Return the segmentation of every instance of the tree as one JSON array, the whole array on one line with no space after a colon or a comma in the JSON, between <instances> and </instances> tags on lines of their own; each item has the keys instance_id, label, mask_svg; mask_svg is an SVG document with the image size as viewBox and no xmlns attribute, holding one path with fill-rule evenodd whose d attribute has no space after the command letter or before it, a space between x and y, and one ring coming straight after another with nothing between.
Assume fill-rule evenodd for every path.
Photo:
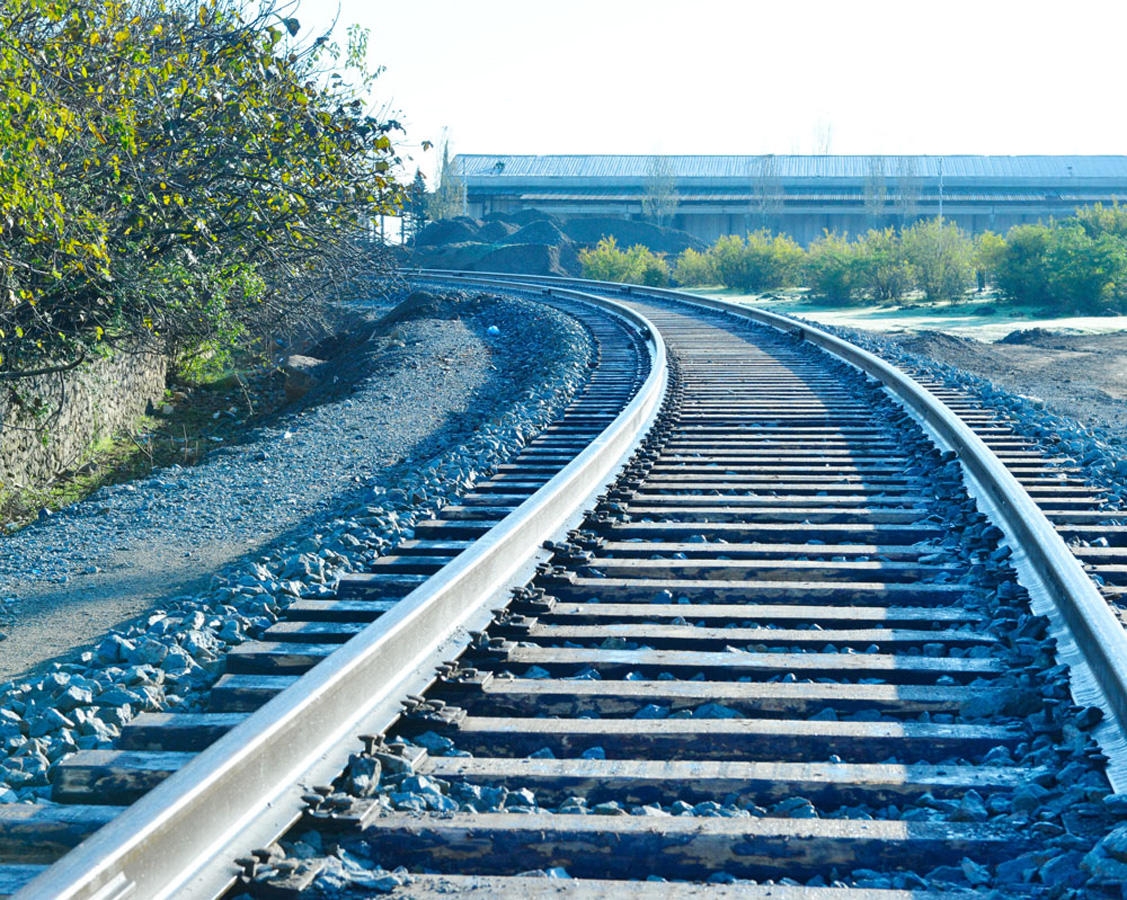
<instances>
[{"instance_id":1,"label":"tree","mask_svg":"<svg viewBox=\"0 0 1127 900\"><path fill-rule=\"evenodd\" d=\"M867 168L864 186L864 205L866 213L872 227L882 227L886 213L887 193L887 184L884 171L884 158L880 156L870 156L867 162Z\"/></svg>"},{"instance_id":2,"label":"tree","mask_svg":"<svg viewBox=\"0 0 1127 900\"><path fill-rule=\"evenodd\" d=\"M999 289L1011 299L1024 303L1046 303L1050 300L1048 252L1051 244L1052 232L1048 226L1040 223L1034 225L1017 225L1007 232L1005 243L1005 252L997 262L996 276Z\"/></svg>"},{"instance_id":3,"label":"tree","mask_svg":"<svg viewBox=\"0 0 1127 900\"><path fill-rule=\"evenodd\" d=\"M803 249L790 238L782 235L774 235L765 228L747 235L746 240L735 235L721 236L709 251L717 278L727 287L744 292L757 292L787 285L797 279L804 257Z\"/></svg>"},{"instance_id":4,"label":"tree","mask_svg":"<svg viewBox=\"0 0 1127 900\"><path fill-rule=\"evenodd\" d=\"M984 290L988 281L995 275L1006 251L1006 240L1001 236L989 230L978 234L974 240L973 262L979 291Z\"/></svg>"},{"instance_id":5,"label":"tree","mask_svg":"<svg viewBox=\"0 0 1127 900\"><path fill-rule=\"evenodd\" d=\"M784 192L778 158L771 153L757 158L752 176L752 215L759 228L773 227L783 208Z\"/></svg>"},{"instance_id":6,"label":"tree","mask_svg":"<svg viewBox=\"0 0 1127 900\"><path fill-rule=\"evenodd\" d=\"M444 141L442 147L442 157L437 190L431 195L427 212L432 221L453 218L464 214L466 197L464 179L456 173L449 157L449 143Z\"/></svg>"},{"instance_id":7,"label":"tree","mask_svg":"<svg viewBox=\"0 0 1127 900\"><path fill-rule=\"evenodd\" d=\"M929 301L944 300L958 301L963 299L971 281L973 248L970 239L954 223L944 223L937 218L919 222L901 232L901 240L904 256L910 266L916 283Z\"/></svg>"},{"instance_id":8,"label":"tree","mask_svg":"<svg viewBox=\"0 0 1127 900\"><path fill-rule=\"evenodd\" d=\"M0 187L0 378L74 366L90 356L149 340L174 353L212 342L231 343L252 329L271 329L316 315L319 297L347 288L374 261L388 260L367 238L371 217L398 208L401 190L391 174L397 159L389 136L399 124L369 116L365 98L375 76L363 67L367 33L353 28L345 51L321 38L303 46L294 42L300 25L268 3L252 12L242 0L67 0L7 0L0 8ZM330 77L327 70L344 55L344 72Z\"/></svg>"},{"instance_id":9,"label":"tree","mask_svg":"<svg viewBox=\"0 0 1127 900\"><path fill-rule=\"evenodd\" d=\"M1092 236L1079 222L1070 222L1053 229L1050 243L1045 256L1049 292L1061 311L1086 314L1097 314L1119 305L1127 296L1127 243L1121 236L1105 231Z\"/></svg>"},{"instance_id":10,"label":"tree","mask_svg":"<svg viewBox=\"0 0 1127 900\"><path fill-rule=\"evenodd\" d=\"M1090 237L1095 238L1102 234L1109 234L1121 237L1127 238L1127 207L1123 207L1116 201L1110 206L1105 206L1101 203L1078 209L1071 220L1080 225Z\"/></svg>"},{"instance_id":11,"label":"tree","mask_svg":"<svg viewBox=\"0 0 1127 900\"><path fill-rule=\"evenodd\" d=\"M406 192L406 198L403 210L404 234L404 242L414 244L416 238L425 225L428 219L427 207L428 203L428 196L425 178L421 171L417 169L413 180Z\"/></svg>"},{"instance_id":12,"label":"tree","mask_svg":"<svg viewBox=\"0 0 1127 900\"><path fill-rule=\"evenodd\" d=\"M660 227L671 221L678 205L678 195L676 189L676 180L668 158L661 156L653 156L650 161L645 181L642 202L642 211L644 217Z\"/></svg>"},{"instance_id":13,"label":"tree","mask_svg":"<svg viewBox=\"0 0 1127 900\"><path fill-rule=\"evenodd\" d=\"M919 200L922 187L921 180L916 168L915 158L910 156L900 156L897 161L896 181L898 194L896 200L896 208L900 221L901 227L905 227L915 221L918 215Z\"/></svg>"}]
</instances>

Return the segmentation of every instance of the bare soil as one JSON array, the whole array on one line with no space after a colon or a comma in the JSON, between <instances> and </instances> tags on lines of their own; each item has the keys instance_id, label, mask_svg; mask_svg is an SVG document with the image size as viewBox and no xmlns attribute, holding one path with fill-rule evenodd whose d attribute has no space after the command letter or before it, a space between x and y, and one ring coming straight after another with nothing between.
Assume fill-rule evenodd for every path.
<instances>
[{"instance_id":1,"label":"bare soil","mask_svg":"<svg viewBox=\"0 0 1127 900\"><path fill-rule=\"evenodd\" d=\"M906 335L882 334L883 338L894 341L908 351L975 374L1012 393L1041 400L1049 411L1122 437L1127 436L1127 331L1096 334L1061 334L1037 328L1014 332L1000 342L990 343L929 331Z\"/></svg>"}]
</instances>

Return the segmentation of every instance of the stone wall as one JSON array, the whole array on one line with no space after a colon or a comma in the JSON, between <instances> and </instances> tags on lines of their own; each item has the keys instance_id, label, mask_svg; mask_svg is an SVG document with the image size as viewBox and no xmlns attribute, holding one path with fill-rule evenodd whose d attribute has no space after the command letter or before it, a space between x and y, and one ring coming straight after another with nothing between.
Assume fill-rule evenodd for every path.
<instances>
[{"instance_id":1,"label":"stone wall","mask_svg":"<svg viewBox=\"0 0 1127 900\"><path fill-rule=\"evenodd\" d=\"M157 353L121 354L105 360L98 360L68 372L0 383L0 495L13 491L42 487L58 474L77 465L92 443L130 428L150 406L159 403L165 387L166 359Z\"/></svg>"}]
</instances>

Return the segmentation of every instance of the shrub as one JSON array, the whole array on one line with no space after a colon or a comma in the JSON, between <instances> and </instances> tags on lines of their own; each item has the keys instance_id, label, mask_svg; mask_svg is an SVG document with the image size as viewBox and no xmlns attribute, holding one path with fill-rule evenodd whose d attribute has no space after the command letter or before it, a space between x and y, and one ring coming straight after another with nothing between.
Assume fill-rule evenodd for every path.
<instances>
[{"instance_id":1,"label":"shrub","mask_svg":"<svg viewBox=\"0 0 1127 900\"><path fill-rule=\"evenodd\" d=\"M642 245L634 245L626 251L619 250L614 237L603 237L593 249L585 248L579 254L583 277L596 280L638 284L650 286L666 286L669 282L669 268L665 260Z\"/></svg>"},{"instance_id":2,"label":"shrub","mask_svg":"<svg viewBox=\"0 0 1127 900\"><path fill-rule=\"evenodd\" d=\"M899 236L893 227L871 230L858 241L858 277L862 287L870 298L882 301L896 301L902 298L912 284L911 270L904 256Z\"/></svg>"},{"instance_id":3,"label":"shrub","mask_svg":"<svg viewBox=\"0 0 1127 900\"><path fill-rule=\"evenodd\" d=\"M768 229L748 234L746 240L734 235L722 236L709 251L717 278L725 287L744 292L756 292L793 284L798 277L805 254L801 247L789 237L782 235L772 235Z\"/></svg>"},{"instance_id":4,"label":"shrub","mask_svg":"<svg viewBox=\"0 0 1127 900\"><path fill-rule=\"evenodd\" d=\"M822 237L814 241L808 249L805 262L805 280L813 295L832 303L847 304L855 300L860 281L861 263L857 245L850 243L847 237L837 233L826 232Z\"/></svg>"},{"instance_id":5,"label":"shrub","mask_svg":"<svg viewBox=\"0 0 1127 900\"><path fill-rule=\"evenodd\" d=\"M1127 244L1122 237L1110 232L1099 233L1094 237L1079 222L1055 228L1045 256L1049 292L1061 311L1073 313L1098 314L1118 305L1127 294Z\"/></svg>"},{"instance_id":6,"label":"shrub","mask_svg":"<svg viewBox=\"0 0 1127 900\"><path fill-rule=\"evenodd\" d=\"M708 253L704 253L688 248L677 257L673 272L673 278L677 284L684 286L699 286L715 284L717 280L712 258Z\"/></svg>"},{"instance_id":7,"label":"shrub","mask_svg":"<svg viewBox=\"0 0 1127 900\"><path fill-rule=\"evenodd\" d=\"M1007 234L1005 251L997 262L996 277L999 289L1012 300L1027 303L1046 303L1050 299L1048 262L1047 258L1052 236L1050 228L1040 223L1035 225L1021 225L1012 227Z\"/></svg>"},{"instance_id":8,"label":"shrub","mask_svg":"<svg viewBox=\"0 0 1127 900\"><path fill-rule=\"evenodd\" d=\"M962 301L971 282L973 247L967 235L953 223L944 223L938 218L918 222L900 232L904 257L911 269L914 283L924 294L928 301L947 300Z\"/></svg>"}]
</instances>

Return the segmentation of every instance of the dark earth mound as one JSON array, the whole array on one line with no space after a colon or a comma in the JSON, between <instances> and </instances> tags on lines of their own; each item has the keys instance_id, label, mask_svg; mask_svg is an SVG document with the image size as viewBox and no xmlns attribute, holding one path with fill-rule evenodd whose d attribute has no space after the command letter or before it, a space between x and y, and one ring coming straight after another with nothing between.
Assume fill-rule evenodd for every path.
<instances>
[{"instance_id":1,"label":"dark earth mound","mask_svg":"<svg viewBox=\"0 0 1127 900\"><path fill-rule=\"evenodd\" d=\"M465 216L429 223L419 234L404 264L426 268L565 276L580 276L579 251L594 246L604 238L613 237L620 249L640 245L671 259L688 248L705 249L705 244L687 233L642 222L602 217L576 219L565 223L556 217L531 209L508 213L490 213L480 221Z\"/></svg>"}]
</instances>

